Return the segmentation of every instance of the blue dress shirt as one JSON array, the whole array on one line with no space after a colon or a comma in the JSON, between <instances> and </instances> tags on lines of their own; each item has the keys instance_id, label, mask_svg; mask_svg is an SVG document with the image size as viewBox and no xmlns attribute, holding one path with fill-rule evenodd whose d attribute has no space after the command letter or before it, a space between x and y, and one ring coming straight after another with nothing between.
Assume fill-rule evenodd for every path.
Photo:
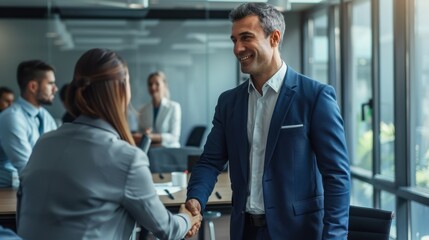
<instances>
[{"instance_id":1,"label":"blue dress shirt","mask_svg":"<svg viewBox=\"0 0 429 240\"><path fill-rule=\"evenodd\" d=\"M1 226L0 227L0 239L5 240L23 240L11 230L10 229L6 229Z\"/></svg>"},{"instance_id":2,"label":"blue dress shirt","mask_svg":"<svg viewBox=\"0 0 429 240\"><path fill-rule=\"evenodd\" d=\"M0 114L0 187L11 187L11 175L12 171L18 171L18 174L25 167L32 151L32 149L40 135L39 130L39 120L37 116L39 114L43 120L43 132L45 133L57 128L55 121L48 111L42 107L37 108L22 98L20 97L13 105Z\"/></svg>"}]
</instances>

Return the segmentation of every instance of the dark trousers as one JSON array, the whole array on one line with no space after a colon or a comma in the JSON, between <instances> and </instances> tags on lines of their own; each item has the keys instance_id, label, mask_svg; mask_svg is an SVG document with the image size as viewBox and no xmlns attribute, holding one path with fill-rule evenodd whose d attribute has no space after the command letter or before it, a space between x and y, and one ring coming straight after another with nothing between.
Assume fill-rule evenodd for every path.
<instances>
[{"instance_id":1,"label":"dark trousers","mask_svg":"<svg viewBox=\"0 0 429 240\"><path fill-rule=\"evenodd\" d=\"M255 224L255 221L252 221L250 214L246 214L245 219L244 229L243 236L243 240L270 240L269 234L268 231L266 224Z\"/></svg>"}]
</instances>

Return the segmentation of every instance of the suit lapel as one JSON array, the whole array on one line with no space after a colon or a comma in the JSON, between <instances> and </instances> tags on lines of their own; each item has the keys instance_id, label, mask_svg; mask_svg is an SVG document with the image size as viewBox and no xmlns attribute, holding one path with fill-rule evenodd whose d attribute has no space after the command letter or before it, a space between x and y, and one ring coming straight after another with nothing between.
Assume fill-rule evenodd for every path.
<instances>
[{"instance_id":1,"label":"suit lapel","mask_svg":"<svg viewBox=\"0 0 429 240\"><path fill-rule=\"evenodd\" d=\"M265 160L264 169L268 166L272 157L279 135L282 123L283 123L286 116L295 97L295 90L293 90L296 86L296 82L297 74L293 69L288 66L284 81L279 94L273 113L269 129L267 140L266 150L265 155Z\"/></svg>"},{"instance_id":2,"label":"suit lapel","mask_svg":"<svg viewBox=\"0 0 429 240\"><path fill-rule=\"evenodd\" d=\"M162 99L158 112L155 123L154 122L154 127L158 133L159 133L164 130L160 129L162 128L162 124L165 120L167 112L168 109L166 105L167 105L166 99ZM153 113L153 110L152 111Z\"/></svg>"},{"instance_id":3,"label":"suit lapel","mask_svg":"<svg viewBox=\"0 0 429 240\"><path fill-rule=\"evenodd\" d=\"M247 184L248 179L249 161L249 145L247 133L248 106L248 81L246 81L238 94L238 101L234 110L238 115L238 126L236 134L233 135L237 137L236 141L239 154L239 159L241 167L243 178Z\"/></svg>"}]
</instances>

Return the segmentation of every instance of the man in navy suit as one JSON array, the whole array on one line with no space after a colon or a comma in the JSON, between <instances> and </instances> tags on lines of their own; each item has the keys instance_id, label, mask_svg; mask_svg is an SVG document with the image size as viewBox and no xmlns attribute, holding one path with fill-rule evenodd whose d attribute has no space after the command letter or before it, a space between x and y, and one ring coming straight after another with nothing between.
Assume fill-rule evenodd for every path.
<instances>
[{"instance_id":1,"label":"man in navy suit","mask_svg":"<svg viewBox=\"0 0 429 240\"><path fill-rule=\"evenodd\" d=\"M250 74L250 79L239 86L220 95L213 120L213 125L200 160L193 169L188 188L186 207L196 214L203 210L215 184L218 174L229 163L232 192L232 205L230 235L231 239L302 239L306 240L327 239L347 239L350 181L349 164L342 119L336 100L335 92L332 87L313 80L296 72L281 59L279 48L282 42L285 26L283 15L271 5L263 3L244 3L233 10L229 15L233 23L231 37L234 44L234 53L240 63L242 72Z\"/></svg>"}]
</instances>

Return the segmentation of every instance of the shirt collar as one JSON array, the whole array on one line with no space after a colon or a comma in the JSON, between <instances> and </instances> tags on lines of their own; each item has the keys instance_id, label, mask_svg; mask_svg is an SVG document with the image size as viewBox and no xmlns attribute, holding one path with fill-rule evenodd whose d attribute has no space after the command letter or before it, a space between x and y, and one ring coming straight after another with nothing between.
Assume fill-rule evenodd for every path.
<instances>
[{"instance_id":1,"label":"shirt collar","mask_svg":"<svg viewBox=\"0 0 429 240\"><path fill-rule=\"evenodd\" d=\"M32 117L34 117L42 110L38 108L37 108L27 101L21 97L19 97L16 101L16 103L20 104L25 112Z\"/></svg>"},{"instance_id":2,"label":"shirt collar","mask_svg":"<svg viewBox=\"0 0 429 240\"><path fill-rule=\"evenodd\" d=\"M283 83L284 78L287 70L287 66L283 60L282 63L282 64L279 70L263 85L263 89L265 86L269 86L270 87L277 93L279 92ZM252 80L250 78L249 80L248 91L249 93L254 90L256 90Z\"/></svg>"}]
</instances>

